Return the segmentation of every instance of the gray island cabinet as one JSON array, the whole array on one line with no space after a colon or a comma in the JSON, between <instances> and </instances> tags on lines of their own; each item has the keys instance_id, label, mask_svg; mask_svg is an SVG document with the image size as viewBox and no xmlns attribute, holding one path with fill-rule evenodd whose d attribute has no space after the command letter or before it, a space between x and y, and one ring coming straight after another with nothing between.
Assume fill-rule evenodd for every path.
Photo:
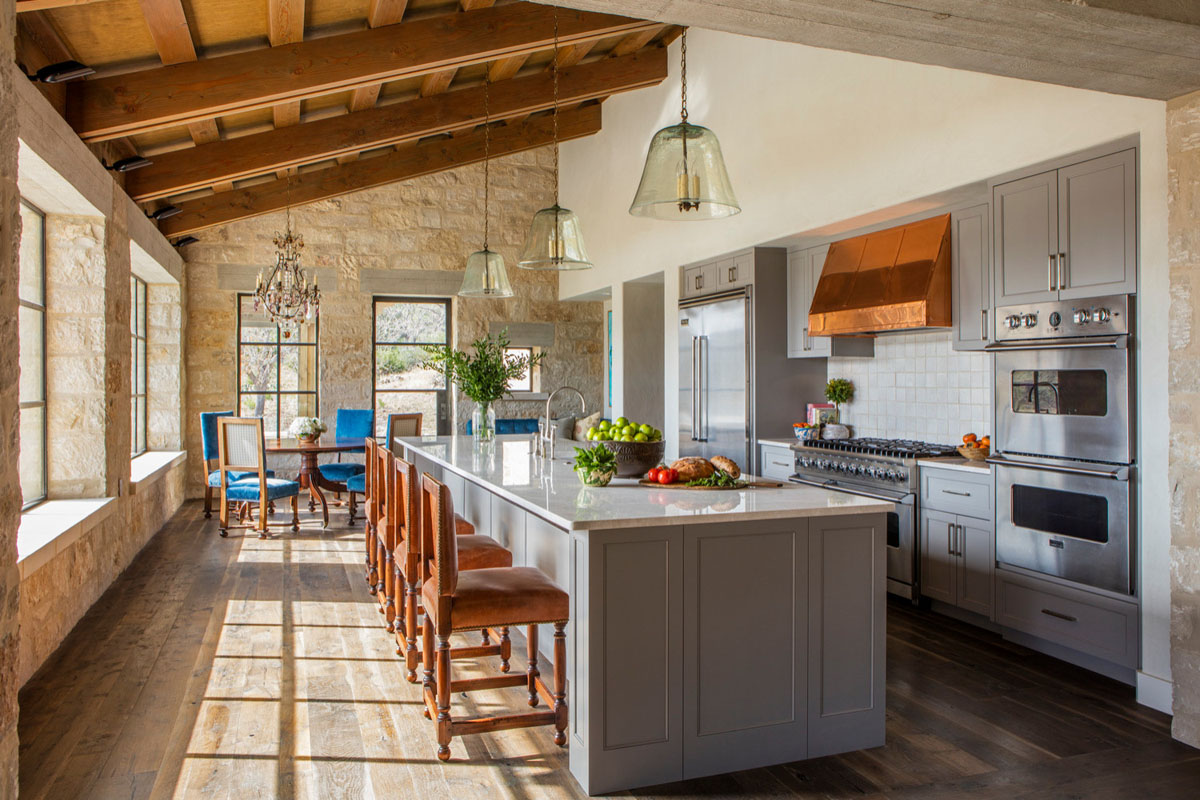
<instances>
[{"instance_id":1,"label":"gray island cabinet","mask_svg":"<svg viewBox=\"0 0 1200 800\"><path fill-rule=\"evenodd\" d=\"M796 485L725 492L643 487L630 480L615 480L606 488L583 487L570 469L571 447L561 446L553 461L536 459L527 436L502 437L478 448L470 437L431 437L396 440L420 469L448 483L460 513L514 552L514 564L539 567L570 592L571 608L568 642L569 763L572 774L590 795L879 746L884 743L886 516L890 503Z\"/></svg>"}]
</instances>

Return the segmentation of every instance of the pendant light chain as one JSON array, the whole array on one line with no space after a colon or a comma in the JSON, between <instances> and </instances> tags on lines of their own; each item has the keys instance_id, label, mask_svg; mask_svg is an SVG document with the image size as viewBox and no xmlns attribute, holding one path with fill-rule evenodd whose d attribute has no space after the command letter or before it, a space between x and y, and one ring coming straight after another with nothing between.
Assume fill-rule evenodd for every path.
<instances>
[{"instance_id":1,"label":"pendant light chain","mask_svg":"<svg viewBox=\"0 0 1200 800\"><path fill-rule=\"evenodd\" d=\"M686 62L687 50L687 28L683 29L681 40L681 118L685 125L688 120L687 97L687 66ZM686 136L685 138L685 148L686 146Z\"/></svg>"},{"instance_id":2,"label":"pendant light chain","mask_svg":"<svg viewBox=\"0 0 1200 800\"><path fill-rule=\"evenodd\" d=\"M553 5L553 24L554 46L552 62L553 80L553 126L552 130L553 150L554 197L554 205L559 206L559 144L558 140L559 90L559 30L558 7Z\"/></svg>"},{"instance_id":3,"label":"pendant light chain","mask_svg":"<svg viewBox=\"0 0 1200 800\"><path fill-rule=\"evenodd\" d=\"M484 231L483 250L488 251L489 233L490 167L490 73L485 73L484 113L485 111L484 129L485 148L484 157Z\"/></svg>"}]
</instances>

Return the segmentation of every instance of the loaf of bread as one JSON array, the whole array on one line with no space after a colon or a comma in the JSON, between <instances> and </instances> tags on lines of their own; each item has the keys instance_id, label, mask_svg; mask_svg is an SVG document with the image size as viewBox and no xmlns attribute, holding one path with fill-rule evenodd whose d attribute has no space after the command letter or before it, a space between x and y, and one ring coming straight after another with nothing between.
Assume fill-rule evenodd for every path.
<instances>
[{"instance_id":1,"label":"loaf of bread","mask_svg":"<svg viewBox=\"0 0 1200 800\"><path fill-rule=\"evenodd\" d=\"M689 457L676 460L670 467L678 472L680 482L686 482L706 478L714 473L714 467L708 460L698 457Z\"/></svg>"},{"instance_id":2,"label":"loaf of bread","mask_svg":"<svg viewBox=\"0 0 1200 800\"><path fill-rule=\"evenodd\" d=\"M723 471L728 474L731 478L738 479L741 475L741 471L739 466L733 460L723 456L716 456L711 459L711 463L715 468Z\"/></svg>"}]
</instances>

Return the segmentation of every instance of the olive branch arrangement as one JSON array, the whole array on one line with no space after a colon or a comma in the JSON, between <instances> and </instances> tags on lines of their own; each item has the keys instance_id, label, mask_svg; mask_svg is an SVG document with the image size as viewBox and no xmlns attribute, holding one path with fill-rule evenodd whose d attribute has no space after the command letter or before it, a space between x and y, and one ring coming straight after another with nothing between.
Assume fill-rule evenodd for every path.
<instances>
[{"instance_id":1,"label":"olive branch arrangement","mask_svg":"<svg viewBox=\"0 0 1200 800\"><path fill-rule=\"evenodd\" d=\"M427 356L420 364L421 368L444 372L452 383L472 401L482 404L491 403L511 394L507 386L511 380L523 378L529 370L541 362L545 354L539 353L528 356L507 356L504 351L511 345L506 328L494 337L488 335L472 341L473 355L447 346L427 346L423 348Z\"/></svg>"}]
</instances>

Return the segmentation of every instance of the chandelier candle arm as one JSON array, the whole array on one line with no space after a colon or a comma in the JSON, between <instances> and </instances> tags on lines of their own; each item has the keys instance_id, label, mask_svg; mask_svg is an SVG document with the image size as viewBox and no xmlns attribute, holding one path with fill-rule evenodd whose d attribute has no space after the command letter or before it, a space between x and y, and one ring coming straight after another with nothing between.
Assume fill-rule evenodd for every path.
<instances>
[{"instance_id":1,"label":"chandelier candle arm","mask_svg":"<svg viewBox=\"0 0 1200 800\"><path fill-rule=\"evenodd\" d=\"M293 233L290 214L290 176L288 186L288 202L285 217L285 233L275 235L273 242L276 248L275 263L264 281L264 270L258 274L254 296L254 309L263 311L271 321L280 326L283 338L291 338L301 322L310 320L319 314L320 293L315 275L310 286L302 269L300 251L304 248L303 237Z\"/></svg>"}]
</instances>

